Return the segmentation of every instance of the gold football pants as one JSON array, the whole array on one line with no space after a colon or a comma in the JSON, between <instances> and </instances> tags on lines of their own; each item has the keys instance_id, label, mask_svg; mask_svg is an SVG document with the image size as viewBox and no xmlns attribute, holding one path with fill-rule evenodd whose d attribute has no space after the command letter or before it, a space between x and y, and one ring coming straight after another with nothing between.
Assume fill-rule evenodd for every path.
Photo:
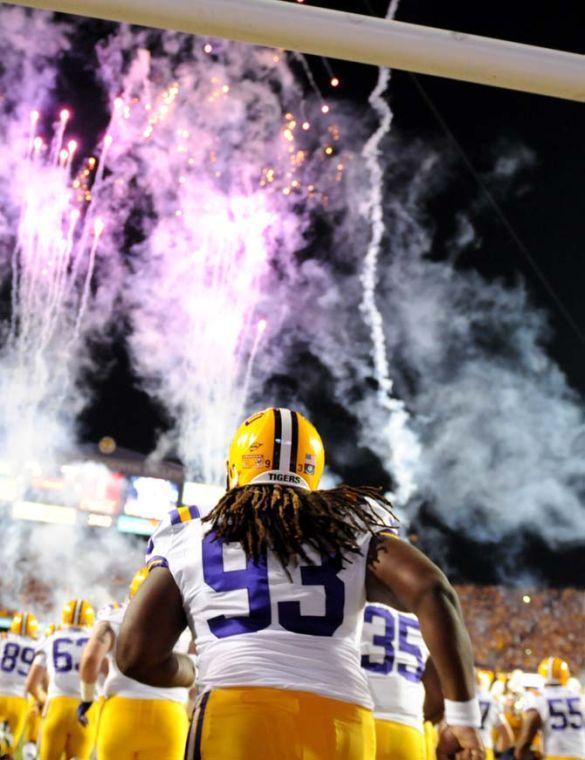
<instances>
[{"instance_id":1,"label":"gold football pants","mask_svg":"<svg viewBox=\"0 0 585 760\"><path fill-rule=\"evenodd\" d=\"M28 710L28 702L25 697L9 696L4 696L0 695L0 723L7 721L13 738L13 747L16 748L20 741L26 722Z\"/></svg>"},{"instance_id":2,"label":"gold football pants","mask_svg":"<svg viewBox=\"0 0 585 760\"><path fill-rule=\"evenodd\" d=\"M89 760L94 747L97 726L98 710L95 704L90 708L86 715L89 722L87 727L82 726L78 721L76 713L80 700L75 697L59 696L50 699L41 723L40 731L39 754L39 760L60 760L63 754L68 758L75 758L79 760Z\"/></svg>"},{"instance_id":3,"label":"gold football pants","mask_svg":"<svg viewBox=\"0 0 585 760\"><path fill-rule=\"evenodd\" d=\"M426 760L426 745L424 733L412 727L391 721L381 720L376 719L375 723L376 733L376 760Z\"/></svg>"},{"instance_id":4,"label":"gold football pants","mask_svg":"<svg viewBox=\"0 0 585 760\"><path fill-rule=\"evenodd\" d=\"M204 694L194 717L187 755L187 760L330 760L375 760L375 732L372 712L357 705L305 692L255 687L218 689Z\"/></svg>"},{"instance_id":5,"label":"gold football pants","mask_svg":"<svg viewBox=\"0 0 585 760\"><path fill-rule=\"evenodd\" d=\"M185 705L168 700L134 699L114 696L106 700L102 708L97 741L97 760L183 760L188 730L188 721Z\"/></svg>"}]
</instances>

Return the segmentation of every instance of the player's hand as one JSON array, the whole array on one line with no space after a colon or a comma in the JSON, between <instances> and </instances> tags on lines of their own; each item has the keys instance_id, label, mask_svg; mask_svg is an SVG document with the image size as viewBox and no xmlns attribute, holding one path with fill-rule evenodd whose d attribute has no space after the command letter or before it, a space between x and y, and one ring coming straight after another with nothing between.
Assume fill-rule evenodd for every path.
<instances>
[{"instance_id":1,"label":"player's hand","mask_svg":"<svg viewBox=\"0 0 585 760\"><path fill-rule=\"evenodd\" d=\"M77 718L80 724L85 727L87 726L89 722L86 714L89 710L93 704L93 702L80 702L77 709Z\"/></svg>"},{"instance_id":2,"label":"player's hand","mask_svg":"<svg viewBox=\"0 0 585 760\"><path fill-rule=\"evenodd\" d=\"M456 727L444 725L440 731L439 740L437 750L437 760L485 760L485 753L480 735L477 729L466 727Z\"/></svg>"}]
</instances>

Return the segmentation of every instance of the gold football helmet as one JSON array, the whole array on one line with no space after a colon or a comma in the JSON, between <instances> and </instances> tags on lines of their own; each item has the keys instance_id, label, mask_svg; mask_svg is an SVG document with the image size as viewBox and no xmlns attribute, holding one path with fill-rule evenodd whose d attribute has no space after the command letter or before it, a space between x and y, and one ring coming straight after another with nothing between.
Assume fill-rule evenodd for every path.
<instances>
[{"instance_id":1,"label":"gold football helmet","mask_svg":"<svg viewBox=\"0 0 585 760\"><path fill-rule=\"evenodd\" d=\"M91 627L95 620L95 613L93 608L87 600L77 599L73 599L66 604L62 611L62 617L61 621L63 626L72 627Z\"/></svg>"},{"instance_id":2,"label":"gold football helmet","mask_svg":"<svg viewBox=\"0 0 585 760\"><path fill-rule=\"evenodd\" d=\"M228 477L228 489L251 484L279 484L312 490L317 490L324 469L325 455L323 444L318 431L304 416L295 411L282 408L270 408L253 415L242 424L236 433L230 447L227 461Z\"/></svg>"}]
</instances>

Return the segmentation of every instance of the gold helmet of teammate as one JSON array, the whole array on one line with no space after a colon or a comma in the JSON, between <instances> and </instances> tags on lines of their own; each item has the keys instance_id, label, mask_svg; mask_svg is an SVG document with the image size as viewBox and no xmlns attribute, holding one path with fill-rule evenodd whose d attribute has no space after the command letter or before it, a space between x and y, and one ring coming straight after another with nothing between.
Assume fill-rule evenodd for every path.
<instances>
[{"instance_id":1,"label":"gold helmet of teammate","mask_svg":"<svg viewBox=\"0 0 585 760\"><path fill-rule=\"evenodd\" d=\"M145 567L137 571L132 580L129 589L129 597L130 599L134 598L140 587L146 579L148 575L148 569Z\"/></svg>"},{"instance_id":2,"label":"gold helmet of teammate","mask_svg":"<svg viewBox=\"0 0 585 760\"><path fill-rule=\"evenodd\" d=\"M541 661L538 667L538 674L544 679L545 683L554 684L566 685L570 678L570 671L567 662L557 657L547 657Z\"/></svg>"},{"instance_id":3,"label":"gold helmet of teammate","mask_svg":"<svg viewBox=\"0 0 585 760\"><path fill-rule=\"evenodd\" d=\"M476 668L476 683L479 690L484 693L490 691L491 686L494 679L492 671L480 668Z\"/></svg>"},{"instance_id":4,"label":"gold helmet of teammate","mask_svg":"<svg viewBox=\"0 0 585 760\"><path fill-rule=\"evenodd\" d=\"M12 619L10 627L10 632L14 634L36 639L38 634L39 625L36 617L34 614L26 612L19 612Z\"/></svg>"},{"instance_id":5,"label":"gold helmet of teammate","mask_svg":"<svg viewBox=\"0 0 585 760\"><path fill-rule=\"evenodd\" d=\"M47 638L56 632L57 628L56 624L52 623L48 625L47 625L45 629L44 630L43 635L46 639Z\"/></svg>"},{"instance_id":6,"label":"gold helmet of teammate","mask_svg":"<svg viewBox=\"0 0 585 760\"><path fill-rule=\"evenodd\" d=\"M322 441L315 427L301 413L283 408L270 408L253 415L242 424L236 433L230 446L227 463L228 475L228 489L253 484L281 484L311 490L317 490L324 469L325 455Z\"/></svg>"},{"instance_id":7,"label":"gold helmet of teammate","mask_svg":"<svg viewBox=\"0 0 585 760\"><path fill-rule=\"evenodd\" d=\"M91 627L95 620L95 613L93 608L88 601L80 599L74 599L66 603L63 608L61 621L63 626L72 627Z\"/></svg>"}]
</instances>

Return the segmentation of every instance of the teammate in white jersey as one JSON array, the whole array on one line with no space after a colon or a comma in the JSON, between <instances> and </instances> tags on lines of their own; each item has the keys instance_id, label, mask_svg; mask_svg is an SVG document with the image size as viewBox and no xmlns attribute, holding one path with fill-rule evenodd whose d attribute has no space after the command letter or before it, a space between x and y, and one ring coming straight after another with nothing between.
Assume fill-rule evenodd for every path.
<instances>
[{"instance_id":1,"label":"teammate in white jersey","mask_svg":"<svg viewBox=\"0 0 585 760\"><path fill-rule=\"evenodd\" d=\"M494 731L497 729L505 735L508 746L513 745L514 741L513 733L508 723L505 719L496 699L490 692L491 682L490 675L485 671L477 669L477 695L479 700L481 715L481 727L480 731L483 743L486 750L486 760L494 760Z\"/></svg>"},{"instance_id":2,"label":"teammate in white jersey","mask_svg":"<svg viewBox=\"0 0 585 760\"><path fill-rule=\"evenodd\" d=\"M83 654L80 668L82 701L78 708L78 716L82 723L93 702L98 679L106 664L107 675L104 687L105 700L101 715L97 743L97 760L182 760L188 729L187 705L188 691L183 688L158 688L145 685L123 675L116 664L116 642L127 605L111 605L99 613L98 620ZM146 569L141 569L134 577L130 586L129 598L133 598L146 578Z\"/></svg>"},{"instance_id":3,"label":"teammate in white jersey","mask_svg":"<svg viewBox=\"0 0 585 760\"><path fill-rule=\"evenodd\" d=\"M228 491L212 511L203 514L194 508L179 508L161 525L149 547L149 577L127 610L118 641L117 661L123 673L154 686L189 686L195 676L192 660L173 654L174 643L187 624L196 637L198 652L198 685L202 694L186 757L210 760L249 760L310 758L374 760L375 734L371 699L360 663L360 640L368 576L368 594L377 586L380 594L417 615L441 679L451 733L446 735L447 751L462 749L461 759L472 760L484 757L479 736L479 707L476 699L471 648L456 595L442 573L422 554L387 531L390 506L376 489L344 486L328 491L317 491L324 464L324 450L317 430L301 415L286 409L268 409L249 418L236 434L228 457Z\"/></svg>"},{"instance_id":4,"label":"teammate in white jersey","mask_svg":"<svg viewBox=\"0 0 585 760\"><path fill-rule=\"evenodd\" d=\"M437 721L443 713L443 700L437 675L421 632L419 623L415 615L399 611L386 605L369 603L365 608L361 652L361 664L364 669L374 704L374 714L376 726L376 760L426 760L426 745L424 719L431 717L430 712Z\"/></svg>"},{"instance_id":5,"label":"teammate in white jersey","mask_svg":"<svg viewBox=\"0 0 585 760\"><path fill-rule=\"evenodd\" d=\"M26 696L26 679L33 661L37 644L38 623L35 616L25 611L14 616L8 633L0 642L0 723L3 735L3 751L9 758L20 742L25 725L28 712L28 702Z\"/></svg>"},{"instance_id":6,"label":"teammate in white jersey","mask_svg":"<svg viewBox=\"0 0 585 760\"><path fill-rule=\"evenodd\" d=\"M581 696L567 687L570 676L568 664L560 658L548 657L539 664L539 672L545 684L541 695L527 695L524 704L522 729L516 745L515 760L523 760L538 730L542 730L543 740L543 751L545 760L585 760L585 735L584 706Z\"/></svg>"},{"instance_id":7,"label":"teammate in white jersey","mask_svg":"<svg viewBox=\"0 0 585 760\"><path fill-rule=\"evenodd\" d=\"M63 607L61 628L45 639L39 648L27 680L27 689L38 702L45 705L40 732L40 760L60 760L63 754L68 759L89 760L95 741L95 733L97 725L97 710L91 713L87 726L81 726L76 717L79 689L79 665L82 651L89 638L88 628L93 624L95 617L94 610L86 600L73 599ZM44 684L48 676L48 692L44 692Z\"/></svg>"}]
</instances>

